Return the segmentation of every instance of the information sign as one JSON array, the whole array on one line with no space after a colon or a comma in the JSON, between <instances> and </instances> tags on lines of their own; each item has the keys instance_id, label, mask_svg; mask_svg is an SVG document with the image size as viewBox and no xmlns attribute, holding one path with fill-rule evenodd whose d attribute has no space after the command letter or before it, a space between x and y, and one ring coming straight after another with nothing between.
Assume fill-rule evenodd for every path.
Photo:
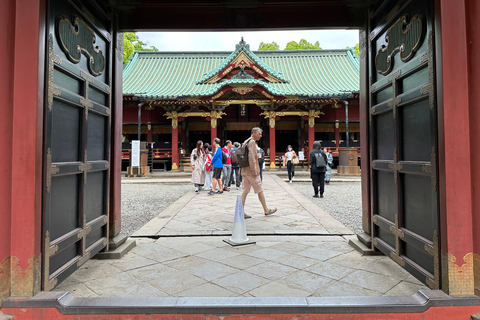
<instances>
[{"instance_id":1,"label":"information sign","mask_svg":"<svg viewBox=\"0 0 480 320\"><path fill-rule=\"evenodd\" d=\"M299 156L299 160L302 161L304 161L305 160L304 153L303 151L299 151L298 156Z\"/></svg>"},{"instance_id":2,"label":"information sign","mask_svg":"<svg viewBox=\"0 0 480 320\"><path fill-rule=\"evenodd\" d=\"M140 165L140 140L132 140L132 159L131 166L134 167L139 167Z\"/></svg>"}]
</instances>

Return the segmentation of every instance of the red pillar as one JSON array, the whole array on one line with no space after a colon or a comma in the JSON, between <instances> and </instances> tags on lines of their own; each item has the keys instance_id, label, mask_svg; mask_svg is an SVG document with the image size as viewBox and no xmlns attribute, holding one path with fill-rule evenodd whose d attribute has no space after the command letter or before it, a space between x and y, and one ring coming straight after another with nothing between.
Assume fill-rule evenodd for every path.
<instances>
[{"instance_id":1,"label":"red pillar","mask_svg":"<svg viewBox=\"0 0 480 320\"><path fill-rule=\"evenodd\" d=\"M172 119L172 170L178 170L179 168L179 161L178 142L178 120L176 119Z\"/></svg>"},{"instance_id":2,"label":"red pillar","mask_svg":"<svg viewBox=\"0 0 480 320\"><path fill-rule=\"evenodd\" d=\"M45 2L41 0L34 1L18 0L13 2L16 7L15 18L14 48L15 52L12 61L14 78L13 78L12 159L10 170L12 176L11 190L11 296L32 296L40 291L41 259L41 243L42 165L43 115L45 48Z\"/></svg>"},{"instance_id":3,"label":"red pillar","mask_svg":"<svg viewBox=\"0 0 480 320\"><path fill-rule=\"evenodd\" d=\"M211 143L213 146L213 141L216 137L217 139L217 119L211 119Z\"/></svg>"},{"instance_id":4,"label":"red pillar","mask_svg":"<svg viewBox=\"0 0 480 320\"><path fill-rule=\"evenodd\" d=\"M275 119L270 119L269 131L270 141L270 167L271 169L276 168L275 161L276 155L275 138Z\"/></svg>"},{"instance_id":5,"label":"red pillar","mask_svg":"<svg viewBox=\"0 0 480 320\"><path fill-rule=\"evenodd\" d=\"M471 154L471 159L475 159L472 165L472 181L475 186L472 191L472 201L473 231L473 251L475 255L480 256L480 235L478 231L480 227L480 195L480 169L478 165L478 159L480 159L480 111L477 106L480 105L480 90L477 89L480 87L480 65L476 55L480 49L480 44L477 39L480 39L480 31L478 28L478 24L480 17L480 7L477 1L467 1L466 11L467 17L467 34L468 54L469 76L469 99L470 113L469 117L470 121ZM480 279L476 278L474 282L475 284L475 294L480 296ZM475 266L478 268L478 264Z\"/></svg>"},{"instance_id":6,"label":"red pillar","mask_svg":"<svg viewBox=\"0 0 480 320\"><path fill-rule=\"evenodd\" d=\"M471 142L473 137L469 120L470 112L479 102L478 100L469 102L469 96L476 94L470 92L469 79L469 73L470 67L468 61L476 59L476 53L472 51L467 41L467 31L466 2L472 3L476 1L460 0L456 1L440 0L441 30L439 34L441 38L441 76L443 83L443 101L439 101L439 132L441 132L439 143L440 195L442 272L444 280L444 290L451 295L474 295L474 287L475 269L479 267L479 256L474 254L473 241L473 219L474 213L472 205L474 199L473 186L479 182L478 176L473 176L472 168L478 165L478 158L473 157L478 154L478 145L475 151ZM471 119L474 125L478 125L477 119ZM479 66L475 62L477 75ZM479 20L477 15L474 20ZM477 90L476 86L471 89Z\"/></svg>"},{"instance_id":7,"label":"red pillar","mask_svg":"<svg viewBox=\"0 0 480 320\"><path fill-rule=\"evenodd\" d=\"M315 118L311 117L309 119L308 135L309 143L309 151L313 150L313 143L315 139Z\"/></svg>"},{"instance_id":8,"label":"red pillar","mask_svg":"<svg viewBox=\"0 0 480 320\"><path fill-rule=\"evenodd\" d=\"M10 272L11 242L11 221L12 195L11 191L12 177L11 166L12 168L12 134L13 126L12 122L13 116L13 90L14 72L15 36L5 36L0 38L0 45L5 50L4 55L4 59L0 59L0 69L4 71L0 77L0 117L3 120L0 126L0 134L2 138L2 147L4 154L0 159L0 173L2 177L0 180L0 201L2 209L0 212L0 301L6 298L10 295ZM7 0L5 1L0 1L0 30L3 30L4 35L15 35L15 0Z\"/></svg>"}]
</instances>

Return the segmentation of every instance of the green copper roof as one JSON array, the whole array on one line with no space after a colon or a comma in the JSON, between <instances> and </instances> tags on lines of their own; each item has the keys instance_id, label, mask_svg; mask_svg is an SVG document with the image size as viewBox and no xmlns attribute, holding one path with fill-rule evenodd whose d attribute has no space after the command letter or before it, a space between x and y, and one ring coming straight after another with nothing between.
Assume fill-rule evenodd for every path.
<instances>
[{"instance_id":1,"label":"green copper roof","mask_svg":"<svg viewBox=\"0 0 480 320\"><path fill-rule=\"evenodd\" d=\"M283 96L298 96L302 98L321 98L346 97L359 91L359 57L350 49L322 50L288 51L248 51L249 56L263 69L283 82L269 82L246 78L242 79L234 77L226 81L215 83L201 83L214 76L217 72L222 70L240 52L232 52L135 52L130 62L124 67L123 76L123 95L132 95L140 99L151 100L171 100L184 99L188 97L198 97L209 96L216 93L222 86L236 84L254 84L263 86L271 94Z\"/></svg>"}]
</instances>

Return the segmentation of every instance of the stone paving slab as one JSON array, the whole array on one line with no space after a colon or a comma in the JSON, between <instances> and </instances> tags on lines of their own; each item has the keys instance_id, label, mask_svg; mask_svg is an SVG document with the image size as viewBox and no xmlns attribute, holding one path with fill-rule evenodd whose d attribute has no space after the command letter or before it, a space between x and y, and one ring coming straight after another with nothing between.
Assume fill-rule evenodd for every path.
<instances>
[{"instance_id":1,"label":"stone paving slab","mask_svg":"<svg viewBox=\"0 0 480 320\"><path fill-rule=\"evenodd\" d=\"M138 245L121 260L91 260L81 267L74 275L58 286L56 290L68 291L75 297L179 297L183 296L196 297L300 297L412 295L420 289L429 290L386 256L362 256L347 245L347 238L340 236L256 236L251 238L258 244L244 247L231 247L223 242L224 237L218 236L182 237L151 239L137 238Z\"/></svg>"},{"instance_id":2,"label":"stone paving slab","mask_svg":"<svg viewBox=\"0 0 480 320\"><path fill-rule=\"evenodd\" d=\"M354 233L313 203L303 195L275 175L265 175L263 182L264 193L269 207L276 207L278 210L276 214L264 217L262 208L257 196L251 191L247 198L244 211L254 217L246 221L248 235L281 234L309 234L314 235L331 234L350 235ZM242 191L232 187L231 191L209 196L206 191L196 193L192 190L186 194L131 236L137 237L145 236L204 235L231 235L237 197Z\"/></svg>"},{"instance_id":3,"label":"stone paving slab","mask_svg":"<svg viewBox=\"0 0 480 320\"><path fill-rule=\"evenodd\" d=\"M188 192L135 233L136 247L119 260L90 260L55 289L68 292L77 297L307 297L370 296L399 296L412 295L420 289L429 289L386 256L362 256L348 245L348 240L354 236L352 232L277 176L264 175L264 187L268 206L278 207L278 213L264 217L258 198L252 193L248 196L245 208L253 217L245 221L250 240L256 241L256 245L232 247L222 241L231 236L236 198L241 190L233 190L222 195L209 196L205 193Z\"/></svg>"}]
</instances>

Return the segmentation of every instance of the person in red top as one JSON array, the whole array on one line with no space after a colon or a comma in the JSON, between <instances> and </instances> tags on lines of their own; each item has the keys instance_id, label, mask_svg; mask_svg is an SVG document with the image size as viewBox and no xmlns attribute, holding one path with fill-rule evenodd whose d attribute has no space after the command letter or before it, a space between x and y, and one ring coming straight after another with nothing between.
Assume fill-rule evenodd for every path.
<instances>
[{"instance_id":1,"label":"person in red top","mask_svg":"<svg viewBox=\"0 0 480 320\"><path fill-rule=\"evenodd\" d=\"M225 145L226 146L222 148L222 150L227 156L227 161L225 165L224 163L223 172L222 183L224 187L222 191L231 191L228 187L230 183L230 179L232 171L231 156L231 152L232 142L229 140L227 140Z\"/></svg>"}]
</instances>

